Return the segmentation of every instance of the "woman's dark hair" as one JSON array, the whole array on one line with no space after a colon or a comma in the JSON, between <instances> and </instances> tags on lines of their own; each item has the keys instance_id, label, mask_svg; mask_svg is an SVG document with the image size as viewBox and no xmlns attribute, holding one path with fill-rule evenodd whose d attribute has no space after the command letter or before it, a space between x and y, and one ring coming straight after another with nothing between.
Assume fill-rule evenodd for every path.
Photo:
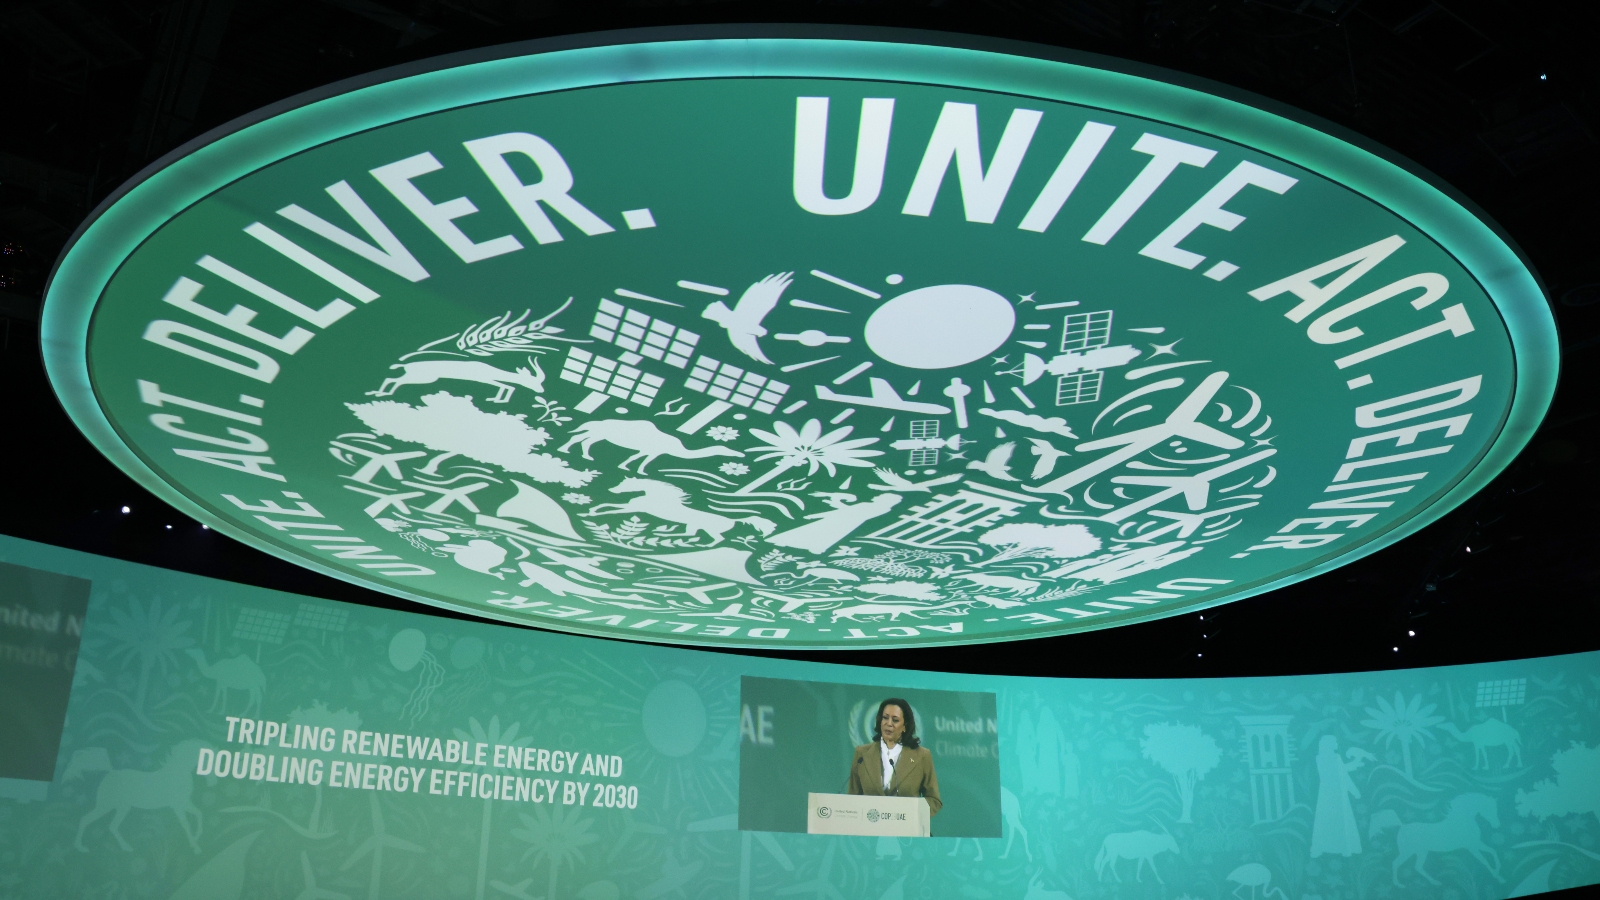
<instances>
[{"instance_id":1,"label":"woman's dark hair","mask_svg":"<svg viewBox=\"0 0 1600 900\"><path fill-rule=\"evenodd\" d=\"M887 698L880 703L873 725L873 738L876 743L882 740L881 719L885 708L892 705L897 707L901 710L905 725L900 742L904 746L910 749L919 749L920 741L916 734L915 716L909 703L902 698Z\"/></svg>"}]
</instances>

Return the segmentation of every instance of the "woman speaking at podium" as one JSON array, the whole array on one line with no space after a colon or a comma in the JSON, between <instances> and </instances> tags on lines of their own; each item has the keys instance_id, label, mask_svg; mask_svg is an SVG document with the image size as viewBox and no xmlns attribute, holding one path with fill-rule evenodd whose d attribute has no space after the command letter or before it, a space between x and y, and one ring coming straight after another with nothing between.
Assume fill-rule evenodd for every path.
<instances>
[{"instance_id":1,"label":"woman speaking at podium","mask_svg":"<svg viewBox=\"0 0 1600 900\"><path fill-rule=\"evenodd\" d=\"M880 703L872 742L855 748L847 788L847 794L880 796L923 797L928 803L930 815L937 814L942 806L934 764L930 751L920 745L916 732L916 723L910 704L899 698L888 698Z\"/></svg>"}]
</instances>

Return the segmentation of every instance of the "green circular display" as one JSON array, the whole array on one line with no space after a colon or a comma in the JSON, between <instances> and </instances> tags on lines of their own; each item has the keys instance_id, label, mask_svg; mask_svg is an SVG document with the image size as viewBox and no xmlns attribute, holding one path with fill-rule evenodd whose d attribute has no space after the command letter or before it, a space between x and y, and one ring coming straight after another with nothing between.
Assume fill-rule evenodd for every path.
<instances>
[{"instance_id":1,"label":"green circular display","mask_svg":"<svg viewBox=\"0 0 1600 900\"><path fill-rule=\"evenodd\" d=\"M68 411L99 448L144 485L214 528L295 563L399 596L499 619L597 635L712 645L859 648L999 640L1067 633L1188 612L1302 580L1400 539L1459 503L1510 462L1546 410L1558 368L1553 320L1534 275L1487 222L1408 167L1314 126L1170 76L1119 72L1103 61L867 39L663 39L439 62L435 68L301 98L202 140L149 171L94 216L62 258L44 306L47 367Z\"/></svg>"}]
</instances>

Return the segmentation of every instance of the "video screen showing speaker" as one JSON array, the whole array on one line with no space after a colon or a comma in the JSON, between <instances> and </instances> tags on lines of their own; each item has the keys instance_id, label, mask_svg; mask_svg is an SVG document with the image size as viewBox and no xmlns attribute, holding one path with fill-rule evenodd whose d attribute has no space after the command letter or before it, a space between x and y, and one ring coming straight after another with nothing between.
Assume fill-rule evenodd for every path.
<instances>
[{"instance_id":1,"label":"video screen showing speaker","mask_svg":"<svg viewBox=\"0 0 1600 900\"><path fill-rule=\"evenodd\" d=\"M54 774L77 659L90 581L0 562L0 723L5 723L5 739L0 742L0 778L48 782Z\"/></svg>"},{"instance_id":2,"label":"video screen showing speaker","mask_svg":"<svg viewBox=\"0 0 1600 900\"><path fill-rule=\"evenodd\" d=\"M749 677L741 678L739 829L752 831L895 836L997 837L1001 835L999 740L995 694Z\"/></svg>"}]
</instances>

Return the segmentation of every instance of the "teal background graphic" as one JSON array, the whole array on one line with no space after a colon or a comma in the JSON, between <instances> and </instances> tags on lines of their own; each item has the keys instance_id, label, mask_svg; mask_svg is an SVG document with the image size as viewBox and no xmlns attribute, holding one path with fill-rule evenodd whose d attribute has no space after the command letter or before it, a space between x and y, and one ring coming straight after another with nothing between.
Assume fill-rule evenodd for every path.
<instances>
[{"instance_id":1,"label":"teal background graphic","mask_svg":"<svg viewBox=\"0 0 1600 900\"><path fill-rule=\"evenodd\" d=\"M1588 654L1437 669L1273 678L1158 681L1020 679L789 662L582 638L346 605L163 571L0 537L0 561L91 580L89 610L54 781L0 780L0 897L257 898L763 898L1045 900L1104 898L1498 898L1600 882L1600 655ZM1001 751L1002 838L886 840L738 831L740 678L747 677L994 693ZM223 717L248 711L268 720L621 755L624 782L639 786L637 809L625 810L279 784L191 775L200 749L225 747Z\"/></svg>"},{"instance_id":2,"label":"teal background graphic","mask_svg":"<svg viewBox=\"0 0 1600 900\"><path fill-rule=\"evenodd\" d=\"M983 692L932 691L908 686L919 681L914 675L894 687L748 677L742 678L741 719L747 709L752 715L755 733L741 735L739 828L756 831L807 832L807 793L845 793L855 746L870 742L880 702L892 696L907 701L916 715L916 735L931 753L944 807L930 822L934 837L999 837L1001 830L1001 799L998 726L995 694Z\"/></svg>"}]
</instances>

